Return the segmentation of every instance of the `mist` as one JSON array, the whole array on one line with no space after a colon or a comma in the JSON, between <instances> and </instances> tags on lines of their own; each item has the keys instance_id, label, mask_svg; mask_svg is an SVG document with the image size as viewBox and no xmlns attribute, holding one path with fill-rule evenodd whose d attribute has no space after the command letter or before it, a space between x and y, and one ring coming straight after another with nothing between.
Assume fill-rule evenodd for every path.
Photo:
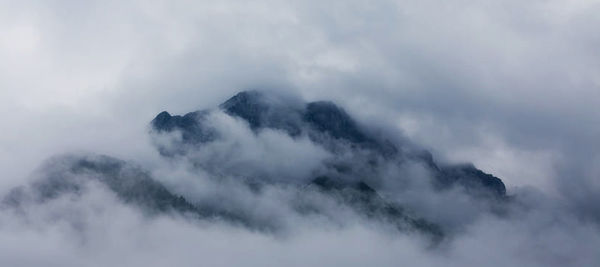
<instances>
[{"instance_id":1,"label":"mist","mask_svg":"<svg viewBox=\"0 0 600 267\"><path fill-rule=\"evenodd\" d=\"M71 1L0 1L0 170L0 266L198 266L327 266L336 265L359 266L597 266L600 262L600 156L600 38L596 29L600 22L600 6L595 0L559 1L458 1L450 3L407 1L259 1L251 2L227 1L92 1L85 4ZM298 121L296 112L312 101L330 101L346 112L367 136L391 143L407 156L387 157L366 148L319 133L302 121L298 135L276 127L257 128L244 119L228 113L218 106L239 92L248 90L266 91L269 103L295 115L274 120ZM421 219L444 232L443 238L434 242L428 233L390 222L389 217L365 214L363 206L348 205L343 192L333 196L314 187L314 177L336 177L351 182L366 182L384 202L398 204L409 219ZM439 167L467 163L504 181L507 199L481 198L459 185L441 191L429 182L437 176L421 157L428 150ZM208 113L199 120L218 137L202 144L185 144L182 131L157 132L150 123L163 110L174 116L200 110ZM176 208L160 208L163 202L140 204L140 198L127 199L107 181L115 177L120 181L137 181L173 195ZM70 189L49 198L38 186L59 176ZM120 166L117 172L72 167L79 160Z\"/></svg>"}]
</instances>

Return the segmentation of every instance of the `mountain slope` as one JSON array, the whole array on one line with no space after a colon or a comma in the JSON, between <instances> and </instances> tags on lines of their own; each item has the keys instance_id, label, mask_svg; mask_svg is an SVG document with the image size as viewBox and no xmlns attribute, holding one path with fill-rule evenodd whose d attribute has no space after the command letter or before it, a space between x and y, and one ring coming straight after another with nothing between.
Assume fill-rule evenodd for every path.
<instances>
[{"instance_id":1,"label":"mountain slope","mask_svg":"<svg viewBox=\"0 0 600 267\"><path fill-rule=\"evenodd\" d=\"M282 130L292 137L297 137L303 134L308 135L312 141L335 153L339 147L347 146L369 152L362 160L375 162L379 158L391 159L398 161L409 161L422 164L431 172L434 179L433 183L440 189L446 189L455 186L464 188L468 193L503 198L506 194L505 184L498 178L484 172L471 165L440 166L435 163L429 152L421 150L415 151L402 151L396 144L368 135L364 129L341 108L331 102L325 101L306 103L303 107L297 108L288 107L283 102L271 100L261 92L253 91L239 93L219 106L226 114L245 120L253 130L270 129ZM217 131L204 124L204 117L197 114L208 114L209 110L188 113L182 117L160 114L151 122L152 128L159 133L172 132L176 131L181 133L183 137L181 146L199 144L211 142L219 138Z\"/></svg>"},{"instance_id":2,"label":"mountain slope","mask_svg":"<svg viewBox=\"0 0 600 267\"><path fill-rule=\"evenodd\" d=\"M207 179L205 185L210 185L214 192L197 192L170 187L158 181L169 181L172 177L158 177L134 163L107 156L89 155L71 155L53 158L46 164L40 177L28 186L15 189L2 200L2 207L18 209L25 205L51 202L66 195L77 197L86 194L88 187L99 185L116 196L121 202L138 208L148 215L176 214L191 218L227 221L231 224L268 232L284 231L293 220L314 217L340 223L348 216L369 222L390 226L400 233L418 233L437 243L450 233L449 227L415 205L408 207L401 197L406 193L423 184L438 194L459 192L439 204L461 205L460 197L475 199L475 203L502 203L506 196L505 185L500 179L484 172L469 164L445 166L437 165L430 152L407 145L390 142L388 138L373 135L342 108L329 101L300 103L255 91L238 93L217 108L191 112L182 116L161 112L151 122L151 135L158 150L166 162L187 164L192 179Z\"/></svg>"}]
</instances>

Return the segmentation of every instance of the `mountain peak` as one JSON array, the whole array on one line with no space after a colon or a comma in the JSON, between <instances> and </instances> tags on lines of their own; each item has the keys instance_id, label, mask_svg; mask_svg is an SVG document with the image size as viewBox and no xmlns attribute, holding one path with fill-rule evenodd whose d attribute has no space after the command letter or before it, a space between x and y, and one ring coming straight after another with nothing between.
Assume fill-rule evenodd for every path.
<instances>
[{"instance_id":1,"label":"mountain peak","mask_svg":"<svg viewBox=\"0 0 600 267\"><path fill-rule=\"evenodd\" d=\"M264 93L261 92L256 90L248 90L246 91L242 91L231 97L219 106L224 109L228 109L241 104L244 105L251 104L253 103L257 105L264 96Z\"/></svg>"},{"instance_id":2,"label":"mountain peak","mask_svg":"<svg viewBox=\"0 0 600 267\"><path fill-rule=\"evenodd\" d=\"M318 101L309 103L306 106L306 111L304 115L304 119L319 131L324 132L335 138L348 140L354 143L363 143L369 140L361 131L355 122L346 112L331 101Z\"/></svg>"},{"instance_id":3,"label":"mountain peak","mask_svg":"<svg viewBox=\"0 0 600 267\"><path fill-rule=\"evenodd\" d=\"M264 122L262 117L266 114L270 107L264 100L264 95L260 92L252 90L253 91L244 91L237 94L226 101L219 106L222 109L228 114L240 117L248 122L253 129L263 126Z\"/></svg>"},{"instance_id":4,"label":"mountain peak","mask_svg":"<svg viewBox=\"0 0 600 267\"><path fill-rule=\"evenodd\" d=\"M429 170L433 177L435 185L439 188L449 188L456 185L466 188L468 193L475 195L484 195L505 196L506 190L503 182L498 178L484 172L471 165L438 166L430 153L426 150L404 151L398 150L398 145L377 136L369 135L363 126L358 123L342 108L330 101L318 101L306 103L299 105L278 96L254 90L240 92L223 103L219 107L222 111L231 116L242 119L255 133L263 129L281 130L293 138L307 135L314 144L322 147L336 156L342 165L349 166L349 175L360 176L370 176L361 169L377 168L378 161L382 158L400 165L407 161L418 163ZM201 145L216 140L220 138L219 129L215 129L205 123L205 117L211 110L190 112L183 116L177 115L173 116L166 112L160 112L152 122L152 126L158 132L182 131L182 143L174 146L174 152L164 147L159 147L159 151L166 156L176 153L187 153L188 149L201 149ZM360 165L356 162L343 162L348 160L337 154L348 149L360 159Z\"/></svg>"}]
</instances>

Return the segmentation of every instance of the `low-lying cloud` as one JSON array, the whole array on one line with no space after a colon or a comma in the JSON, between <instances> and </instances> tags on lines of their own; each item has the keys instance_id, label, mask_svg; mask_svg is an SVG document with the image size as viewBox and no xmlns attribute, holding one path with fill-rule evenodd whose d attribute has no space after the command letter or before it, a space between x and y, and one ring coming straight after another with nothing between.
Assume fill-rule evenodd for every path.
<instances>
[{"instance_id":1,"label":"low-lying cloud","mask_svg":"<svg viewBox=\"0 0 600 267\"><path fill-rule=\"evenodd\" d=\"M303 265L396 266L596 266L600 260L596 248L600 246L599 124L599 39L595 30L600 6L594 1L493 1L445 3L410 1L348 1L341 3L314 1L259 2L153 1L143 3L132 1L74 3L0 2L0 103L0 170L0 195L7 196L13 189L45 178L48 158L66 153L78 155L102 154L121 159L187 200L270 225L266 228L246 227L219 217L202 219L176 212L150 214L122 200L102 182L83 178L86 190L41 202L26 202L18 209L0 210L0 265L11 266L162 266ZM365 178L388 200L400 203L416 216L443 225L449 236L436 246L419 233L397 231L384 221L372 220L322 194L286 185L288 177L303 185L341 161L355 162L354 169L368 173L369 167L355 151L336 157L308 136L292 137L276 129L253 130L242 120L216 110L208 120L224 137L176 159L160 156L155 142L170 144L182 137L175 133L158 140L148 133L148 122L163 109L175 114L214 107L242 89L265 89L307 100L333 100L375 135L388 136L393 143L411 142L409 149L427 147L439 163L474 162L477 167L504 180L511 205L503 206L477 201L458 188L438 193L427 181L431 175L421 164L379 164L376 177ZM272 183L257 189L249 177L268 177ZM320 208L318 215L297 212L307 206Z\"/></svg>"}]
</instances>

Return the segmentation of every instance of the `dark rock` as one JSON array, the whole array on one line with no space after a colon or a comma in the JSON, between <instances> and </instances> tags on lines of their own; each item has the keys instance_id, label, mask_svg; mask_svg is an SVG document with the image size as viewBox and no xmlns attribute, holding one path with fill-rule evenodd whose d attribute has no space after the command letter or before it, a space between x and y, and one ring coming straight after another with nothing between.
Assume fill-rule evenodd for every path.
<instances>
[{"instance_id":1,"label":"dark rock","mask_svg":"<svg viewBox=\"0 0 600 267\"><path fill-rule=\"evenodd\" d=\"M171 132L176 130L181 131L183 142L190 144L195 144L209 142L215 140L217 136L216 132L212 129L205 126L202 122L207 114L209 112L203 111L199 111L187 113L183 116L175 115L177 116L171 116L168 112L164 111L159 114L151 121L151 125L154 130L160 133Z\"/></svg>"},{"instance_id":2,"label":"dark rock","mask_svg":"<svg viewBox=\"0 0 600 267\"><path fill-rule=\"evenodd\" d=\"M239 93L220 105L219 107L229 114L235 116L239 117L247 121L252 129L256 129L265 125L264 118L269 111L270 107L263 99L262 93L255 91L245 91Z\"/></svg>"},{"instance_id":3,"label":"dark rock","mask_svg":"<svg viewBox=\"0 0 600 267\"><path fill-rule=\"evenodd\" d=\"M344 139L356 144L359 144L371 141L366 135L362 133L352 118L342 109L331 102L325 101L308 103L303 118L307 122L318 131L328 134L334 138Z\"/></svg>"},{"instance_id":4,"label":"dark rock","mask_svg":"<svg viewBox=\"0 0 600 267\"><path fill-rule=\"evenodd\" d=\"M276 97L270 97L261 92L255 91L245 91L239 93L218 106L228 114L232 116L241 118L248 122L251 129L256 130L263 128L268 128L282 130L293 136L297 136L301 134L300 117L300 111L291 106L283 100Z\"/></svg>"},{"instance_id":5,"label":"dark rock","mask_svg":"<svg viewBox=\"0 0 600 267\"><path fill-rule=\"evenodd\" d=\"M341 108L329 101L319 101L306 104L303 108L293 105L289 105L285 100L256 91L243 91L232 97L219 106L223 111L232 116L244 119L255 132L265 128L282 130L295 137L306 131L314 142L335 153L336 142L340 142L339 147L350 143L350 147L371 151L371 158L365 158L364 162L376 163L375 157L379 156L388 159L408 160L421 163L435 175L435 183L438 189L443 190L458 185L466 188L468 193L475 194L482 190L486 194L490 193L496 196L503 196L507 193L505 187L500 179L485 173L472 166L457 165L440 168L429 151L424 150L400 151L396 145L390 141L369 135ZM166 112L160 113L152 122L153 128L160 132L168 132L176 130L182 131L183 145L209 142L216 139L217 133L213 130L203 126L202 118L208 111L197 111L181 116L172 116ZM330 137L334 141L315 137L312 132ZM166 149L158 147L162 154L167 156ZM353 170L349 168L346 172Z\"/></svg>"},{"instance_id":6,"label":"dark rock","mask_svg":"<svg viewBox=\"0 0 600 267\"><path fill-rule=\"evenodd\" d=\"M441 169L437 176L437 185L445 188L452 185L457 184L462 186L470 193L478 195L491 195L497 197L504 197L506 194L506 189L502 180L490 174L488 174L476 168L471 164L448 166Z\"/></svg>"}]
</instances>

